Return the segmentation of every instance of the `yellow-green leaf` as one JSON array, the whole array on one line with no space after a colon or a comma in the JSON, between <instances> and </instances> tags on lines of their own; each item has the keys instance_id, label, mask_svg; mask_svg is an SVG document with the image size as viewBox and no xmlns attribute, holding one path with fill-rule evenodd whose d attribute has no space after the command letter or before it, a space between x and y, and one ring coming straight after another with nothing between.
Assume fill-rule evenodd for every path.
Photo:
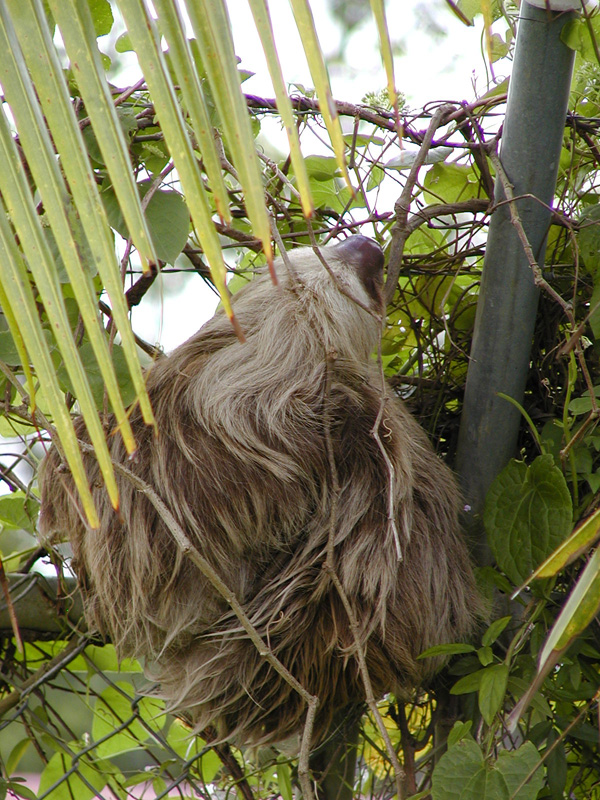
<instances>
[{"instance_id":1,"label":"yellow-green leaf","mask_svg":"<svg viewBox=\"0 0 600 800\"><path fill-rule=\"evenodd\" d=\"M130 37L149 88L167 145L170 151L182 185L196 231L209 263L215 284L221 295L225 310L231 318L233 314L225 282L226 272L219 240L213 223L211 211L197 161L186 128L161 47L155 23L145 7L136 0L120 0L120 7L129 31Z\"/></svg>"},{"instance_id":2,"label":"yellow-green leaf","mask_svg":"<svg viewBox=\"0 0 600 800\"><path fill-rule=\"evenodd\" d=\"M343 176L351 192L354 192L347 169L345 157L345 145L339 119L333 98L327 69L316 31L313 15L307 0L290 0L291 5L319 101L319 107L329 134L335 156Z\"/></svg>"},{"instance_id":3,"label":"yellow-green leaf","mask_svg":"<svg viewBox=\"0 0 600 800\"><path fill-rule=\"evenodd\" d=\"M0 262L2 266L2 284L5 297L12 309L19 309L23 339L38 379L43 386L53 421L59 436L63 451L82 501L83 507L91 527L98 527L99 523L84 467L74 428L56 377L55 369L49 353L40 321L37 307L24 265L8 223L4 204L0 202Z\"/></svg>"},{"instance_id":4,"label":"yellow-green leaf","mask_svg":"<svg viewBox=\"0 0 600 800\"><path fill-rule=\"evenodd\" d=\"M96 36L88 4L73 0L49 0L50 8L59 27L77 84L112 182L124 212L130 234L146 268L145 259L157 260L145 221L122 128L115 110L97 45Z\"/></svg>"},{"instance_id":5,"label":"yellow-green leaf","mask_svg":"<svg viewBox=\"0 0 600 800\"><path fill-rule=\"evenodd\" d=\"M389 99L392 106L397 112L398 96L395 84L395 78L393 57L383 0L370 0L371 4L371 8L376 22L379 38L381 54L386 74L388 94Z\"/></svg>"},{"instance_id":6,"label":"yellow-green leaf","mask_svg":"<svg viewBox=\"0 0 600 800\"><path fill-rule=\"evenodd\" d=\"M12 16L17 25L16 29L36 90L22 82L14 89L15 103L22 118L19 125L21 144L30 155L32 173L38 169L36 156L45 148L50 150L45 177L49 192L54 179L58 188L63 182L50 142L43 134L45 117L50 127L54 143L61 154L61 162L77 207L77 217L73 222L74 226L81 221L93 263L89 266L98 268L113 308L113 316L121 319L121 334L123 342L128 341L129 366L137 391L144 395L146 391L124 302L119 269L106 216L88 160L58 59L39 0L34 0L33 4L20 4L21 12ZM121 398L104 330L99 320L96 295L91 276L92 269L81 263L67 215L68 207L65 202L57 205L56 189L53 198L45 197L47 213L61 251L61 255L107 390L108 396L128 452L134 452L136 445L124 405ZM35 93L44 103L44 117L36 102ZM149 409L148 398L141 404Z\"/></svg>"},{"instance_id":7,"label":"yellow-green leaf","mask_svg":"<svg viewBox=\"0 0 600 800\"><path fill-rule=\"evenodd\" d=\"M187 9L225 135L244 194L245 206L256 236L261 239L268 262L272 261L270 223L266 208L262 176L256 153L245 99L241 90L229 20L223 0L196 0L187 4Z\"/></svg>"},{"instance_id":8,"label":"yellow-green leaf","mask_svg":"<svg viewBox=\"0 0 600 800\"><path fill-rule=\"evenodd\" d=\"M304 215L309 218L315 209L311 194L308 176L301 150L299 138L292 107L287 91L280 64L275 44L271 20L266 0L248 0L250 5L261 41L275 92L278 110L286 131L290 147L290 155L293 169L298 185Z\"/></svg>"},{"instance_id":9,"label":"yellow-green leaf","mask_svg":"<svg viewBox=\"0 0 600 800\"><path fill-rule=\"evenodd\" d=\"M568 648L573 641L589 624L596 615L600 606L600 548L595 550L572 590L549 634L539 655L538 671L542 672L547 662L554 662L553 654L562 652Z\"/></svg>"},{"instance_id":10,"label":"yellow-green leaf","mask_svg":"<svg viewBox=\"0 0 600 800\"><path fill-rule=\"evenodd\" d=\"M554 576L562 569L585 552L600 536L600 509L598 509L575 529L573 533L535 570L528 580L535 578L545 578Z\"/></svg>"},{"instance_id":11,"label":"yellow-green leaf","mask_svg":"<svg viewBox=\"0 0 600 800\"><path fill-rule=\"evenodd\" d=\"M185 106L190 116L191 124L197 139L218 214L225 222L231 220L227 191L223 177L219 155L216 148L213 128L211 124L200 79L185 31L185 24L178 6L170 0L155 0L154 7L158 15L157 24L169 46L169 53L182 94Z\"/></svg>"}]
</instances>

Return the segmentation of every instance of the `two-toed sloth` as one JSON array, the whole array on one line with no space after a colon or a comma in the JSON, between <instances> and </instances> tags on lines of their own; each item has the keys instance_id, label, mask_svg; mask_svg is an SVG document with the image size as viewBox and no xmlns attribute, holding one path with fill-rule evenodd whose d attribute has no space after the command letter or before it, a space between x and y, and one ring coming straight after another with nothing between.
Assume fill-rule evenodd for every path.
<instances>
[{"instance_id":1,"label":"two-toed sloth","mask_svg":"<svg viewBox=\"0 0 600 800\"><path fill-rule=\"evenodd\" d=\"M239 342L225 313L218 314L169 356L157 361L146 378L158 429L145 426L135 408L130 417L140 449L127 466L156 490L190 540L237 597L262 640L309 692L320 699L312 742L323 738L335 710L364 701L365 691L354 652L362 647L375 693L404 695L440 668L440 659L416 659L429 646L460 640L473 632L477 601L469 559L457 522L459 495L450 470L436 456L423 431L389 389L383 386L373 353L381 333L383 256L379 245L364 236L355 236L321 250L330 272L311 248L290 252L291 270L277 260L278 287L263 273L235 296L234 308L247 342ZM54 447L43 463L40 478L42 500L41 531L44 538L69 537L91 627L112 640L121 656L143 657L171 707L182 711L198 730L212 724L221 736L242 743L279 741L301 731L307 713L304 700L259 653L226 601L183 553L147 496L121 475L119 510L115 511L105 493L93 453L85 452L86 467L101 521L97 531L86 527L71 479ZM334 549L334 568L360 626L354 635L339 594L325 565L330 534ZM126 463L126 451L108 419L107 434L114 461ZM392 508L398 533L388 519Z\"/></svg>"}]
</instances>

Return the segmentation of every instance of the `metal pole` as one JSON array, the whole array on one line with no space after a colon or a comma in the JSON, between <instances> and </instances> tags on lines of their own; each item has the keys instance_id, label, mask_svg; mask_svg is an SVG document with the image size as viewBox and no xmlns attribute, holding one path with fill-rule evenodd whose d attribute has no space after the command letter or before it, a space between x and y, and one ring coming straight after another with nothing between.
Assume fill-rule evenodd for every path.
<instances>
[{"instance_id":1,"label":"metal pole","mask_svg":"<svg viewBox=\"0 0 600 800\"><path fill-rule=\"evenodd\" d=\"M461 479L465 502L470 506L473 522L481 511L486 492L496 476L515 453L520 421L519 410L497 395L502 392L522 404L530 359L530 353L538 301L538 291L521 242L511 221L508 205L504 203L496 208L491 219L471 351L458 446L456 467ZM524 0L521 11L501 145L500 159L516 196L531 195L517 201L518 212L538 264L543 263L563 137L574 54L560 39L562 28L574 15L573 11L555 13L547 7L537 8ZM497 178L495 194L496 204L506 198ZM549 0L547 6L554 7L555 0Z\"/></svg>"}]
</instances>

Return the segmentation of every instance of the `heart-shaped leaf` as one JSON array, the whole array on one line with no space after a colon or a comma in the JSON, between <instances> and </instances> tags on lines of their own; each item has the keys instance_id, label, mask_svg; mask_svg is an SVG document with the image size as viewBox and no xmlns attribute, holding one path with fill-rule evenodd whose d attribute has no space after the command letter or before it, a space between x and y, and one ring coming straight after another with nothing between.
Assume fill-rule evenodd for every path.
<instances>
[{"instance_id":1,"label":"heart-shaped leaf","mask_svg":"<svg viewBox=\"0 0 600 800\"><path fill-rule=\"evenodd\" d=\"M487 494L483 518L490 546L499 566L516 585L528 578L532 571L562 543L572 530L572 501L563 474L555 465L551 455L541 455L529 467L523 462L512 460L494 481Z\"/></svg>"},{"instance_id":2,"label":"heart-shaped leaf","mask_svg":"<svg viewBox=\"0 0 600 800\"><path fill-rule=\"evenodd\" d=\"M480 748L472 738L464 738L448 750L441 758L434 771L432 778L432 800L510 800L534 800L543 784L542 770L538 769L527 782L523 784L527 777L541 761L540 757L534 745L530 742L526 742L516 751L502 751L494 764L486 763Z\"/></svg>"}]
</instances>

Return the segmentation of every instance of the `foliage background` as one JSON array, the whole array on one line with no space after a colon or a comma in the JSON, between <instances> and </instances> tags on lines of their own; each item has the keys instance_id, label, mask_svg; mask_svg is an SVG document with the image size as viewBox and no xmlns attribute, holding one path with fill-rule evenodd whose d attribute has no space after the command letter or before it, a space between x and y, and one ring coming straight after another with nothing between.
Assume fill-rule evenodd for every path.
<instances>
[{"instance_id":1,"label":"foliage background","mask_svg":"<svg viewBox=\"0 0 600 800\"><path fill-rule=\"evenodd\" d=\"M561 658L541 683L516 727L509 715L535 679L537 658L573 587L595 558L575 560L559 575L535 581L512 602L512 591L583 520L592 518L599 506L600 456L596 398L600 395L600 230L597 131L600 124L600 86L596 39L597 16L570 25L567 42L578 51L544 276L573 313L575 329L554 296L542 293L524 409L519 461L511 462L491 489L483 519L495 563L478 568L482 589L494 602L490 623L479 642L445 648L456 656L436 685L418 693L407 706L386 697L379 708L404 769L403 794L417 798L600 798L598 689L600 656L600 632L595 617L598 590L592 577L582 595L588 606L558 648ZM211 737L190 739L183 725L139 692L147 685L137 662L118 665L112 647L90 642L77 626L68 571L61 571L57 600L38 566L43 555L34 539L37 512L35 472L48 438L20 391L24 370L4 316L0 333L1 434L6 437L0 459L7 494L0 499L0 544L4 572L34 575L11 583L16 612L37 593L61 627L42 636L22 626L22 648L7 624L2 640L0 723L1 791L26 798L35 795L19 778L27 771L42 770L38 798L160 796L292 797L297 788L297 761L272 749L248 753L208 745ZM450 463L454 456L495 173L489 154L499 135L507 84L491 80L489 90L474 103L432 101L422 108L400 107L405 152L417 151L436 111L442 113L431 150L443 158L420 170L412 189L412 205L400 235L406 237L398 289L391 303L381 354L387 375ZM312 91L295 86L293 103L316 213L308 224L296 195L297 180L287 155L273 160L258 148L269 210L286 247L322 242L354 230L377 239L387 252L399 233L394 204L409 180L398 144L395 115L385 91L377 86L371 96L338 103L354 197L327 145L328 137ZM190 274L212 282L204 251L190 227L189 213L146 85L116 92L118 118L124 132L160 269L163 292ZM144 273L113 192L108 168L66 63L75 106L122 266L128 308L145 305L158 270ZM220 161L231 219L214 223L228 264L236 270L228 285L234 292L264 260L226 147ZM367 714L360 725L356 795L390 798L396 790L390 759L374 720ZM481 27L492 75L503 70L501 58L511 58L517 11L511 4L471 2L460 6ZM104 381L80 321L68 275L62 273L60 287L98 410L106 404ZM277 114L269 98L246 98L254 136ZM440 758L434 734L459 697L463 719L450 730L447 754ZM125 404L136 397L119 343L111 342L112 358ZM110 32L114 18L107 2L90 3L98 37ZM51 352L60 386L71 408L76 394L56 346ZM101 280L92 276L108 336L113 330ZM333 7L351 32L351 3ZM153 343L137 342L146 360L157 356ZM220 124L217 108L207 91L212 123ZM594 539L597 522L583 529L583 540ZM43 304L38 302L41 325L51 328ZM120 38L116 50L128 50L128 38ZM62 259L48 234L59 268Z\"/></svg>"}]
</instances>

